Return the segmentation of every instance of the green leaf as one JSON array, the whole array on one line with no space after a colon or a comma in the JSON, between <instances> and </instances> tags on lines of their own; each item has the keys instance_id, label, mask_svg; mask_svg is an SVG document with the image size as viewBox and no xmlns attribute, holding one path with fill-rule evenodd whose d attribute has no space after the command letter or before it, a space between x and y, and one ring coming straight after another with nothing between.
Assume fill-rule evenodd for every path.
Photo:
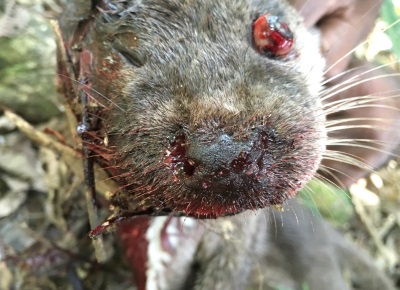
<instances>
[{"instance_id":1,"label":"green leaf","mask_svg":"<svg viewBox=\"0 0 400 290\"><path fill-rule=\"evenodd\" d=\"M345 223L353 216L354 212L351 201L347 192L336 186L314 179L307 184L307 187L300 191L299 196L301 203L308 207L316 216L320 215L335 225L341 225Z\"/></svg>"},{"instance_id":2,"label":"green leaf","mask_svg":"<svg viewBox=\"0 0 400 290\"><path fill-rule=\"evenodd\" d=\"M394 25L392 27L387 30L386 29L386 33L391 40L393 45L392 50L391 48L392 52L396 55L396 58L400 60L400 32L399 34L400 26L400 17L396 12L396 10L392 0L385 0L383 4L380 12L382 21L384 21L388 27L392 25Z\"/></svg>"}]
</instances>

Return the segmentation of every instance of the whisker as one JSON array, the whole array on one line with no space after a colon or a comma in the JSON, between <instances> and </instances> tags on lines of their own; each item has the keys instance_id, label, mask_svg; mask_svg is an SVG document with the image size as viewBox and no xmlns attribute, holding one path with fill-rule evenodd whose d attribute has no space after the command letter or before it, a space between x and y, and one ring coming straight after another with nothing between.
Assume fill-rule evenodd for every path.
<instances>
[{"instance_id":1,"label":"whisker","mask_svg":"<svg viewBox=\"0 0 400 290\"><path fill-rule=\"evenodd\" d=\"M360 73L348 79L347 79L340 83L330 87L324 89L321 93L328 91L328 92L334 90L338 87L342 86L343 84L350 83L354 80L358 79L359 77L373 72L386 67L400 63L400 60L395 60L397 61L390 62L377 66L374 67ZM334 80L352 72L361 68L366 67L365 65L349 69L348 70L343 72L324 81L322 84L325 85L330 82Z\"/></svg>"},{"instance_id":2,"label":"whisker","mask_svg":"<svg viewBox=\"0 0 400 290\"><path fill-rule=\"evenodd\" d=\"M365 145L357 143L355 142L360 142L374 144L378 145L379 144L383 145L387 144L391 144L390 143L379 141L367 139L329 139L327 145L332 146L342 146L356 148L361 148L379 152L395 157L398 156L394 153L378 148L369 145ZM331 156L332 151L328 149L328 150L325 151L324 156L323 158L326 159ZM341 153L343 157L343 155L350 156L359 159L356 155L351 155L348 153L336 151L334 152ZM359 167L365 169L372 170L372 167L364 168L366 167ZM357 164L352 164L355 165Z\"/></svg>"},{"instance_id":3,"label":"whisker","mask_svg":"<svg viewBox=\"0 0 400 290\"><path fill-rule=\"evenodd\" d=\"M344 205L345 200L350 200L349 194L345 191L342 188L326 177L318 173L317 173L312 181L308 183L307 188L303 191L301 193L302 200L305 200L305 202L311 201L313 209L311 212L313 215L318 214L318 216L330 218L332 221L336 221L338 219L337 215L333 209L332 204L328 201L333 199L337 202ZM333 173L332 176L337 178Z\"/></svg>"},{"instance_id":4,"label":"whisker","mask_svg":"<svg viewBox=\"0 0 400 290\"><path fill-rule=\"evenodd\" d=\"M329 188L329 190L333 192L333 189L330 188L330 186L340 189L345 188L345 187L341 180L334 173L332 168L321 164L318 170L332 177L334 181L331 180L317 172L314 177L325 186ZM350 199L350 197L346 192L346 197ZM342 174L345 174L337 170L335 170Z\"/></svg>"},{"instance_id":5,"label":"whisker","mask_svg":"<svg viewBox=\"0 0 400 290\"><path fill-rule=\"evenodd\" d=\"M340 58L338 60L325 70L324 74L325 74L335 67L338 64L346 58L355 52L358 48L358 47L362 46L366 44L371 40L368 39L358 45L343 56ZM397 20L383 30L381 31L384 32L390 29L394 26L400 23L400 19Z\"/></svg>"},{"instance_id":6,"label":"whisker","mask_svg":"<svg viewBox=\"0 0 400 290\"><path fill-rule=\"evenodd\" d=\"M323 155L323 159L326 160L337 161L341 162L358 167L359 168L364 169L368 171L373 172L373 167L364 162L361 158L355 155L345 152L327 149ZM335 171L337 171L333 168L330 168ZM375 149L377 148L372 148Z\"/></svg>"},{"instance_id":7,"label":"whisker","mask_svg":"<svg viewBox=\"0 0 400 290\"><path fill-rule=\"evenodd\" d=\"M103 94L87 85L80 82L68 76L61 74L57 73L57 75L68 79L74 82L75 82L84 88L94 92L113 105L119 109L123 112L125 112L125 110L109 98L107 97ZM93 99L103 107L106 107L97 100L94 97Z\"/></svg>"},{"instance_id":8,"label":"whisker","mask_svg":"<svg viewBox=\"0 0 400 290\"><path fill-rule=\"evenodd\" d=\"M315 198L318 197L318 196L309 184L306 184L302 190L301 191L301 195L303 194L312 202L312 206L317 209L318 207L317 203L315 202ZM312 212L314 212L313 210Z\"/></svg>"},{"instance_id":9,"label":"whisker","mask_svg":"<svg viewBox=\"0 0 400 290\"><path fill-rule=\"evenodd\" d=\"M352 180L352 182L353 184L356 180L349 175L333 167L331 167L321 164L318 170L324 173L328 176L332 177L333 179L340 187L345 188L346 188L342 181L338 176L337 173L338 173ZM323 179L325 183L325 179L333 184L335 183L326 177L322 176L323 175L318 174L319 177L320 175Z\"/></svg>"},{"instance_id":10,"label":"whisker","mask_svg":"<svg viewBox=\"0 0 400 290\"><path fill-rule=\"evenodd\" d=\"M329 83L335 80L361 68L366 67L366 65L362 66L360 66L351 68L344 71L331 77L326 79L321 83L323 85L321 86L325 86ZM332 90L332 89L331 85L330 87L326 87L320 92L323 92L327 90ZM338 86L340 84L334 84L336 85L332 87ZM354 75L351 79L355 77Z\"/></svg>"},{"instance_id":11,"label":"whisker","mask_svg":"<svg viewBox=\"0 0 400 290\"><path fill-rule=\"evenodd\" d=\"M363 103L362 101L368 100L368 102L375 101L376 101L376 97L374 96L367 95L365 96L360 96L350 97L333 101L322 105L322 109L326 109L324 108L329 107L333 108L334 106L337 107L343 106L347 104L350 104L348 105Z\"/></svg>"},{"instance_id":12,"label":"whisker","mask_svg":"<svg viewBox=\"0 0 400 290\"><path fill-rule=\"evenodd\" d=\"M387 74L376 76L375 76L355 82L340 89L336 91L336 90L332 93L327 94L321 97L322 101L324 101L335 95L339 93L347 90L350 88L354 87L354 86L369 82L373 80L380 79L388 77L399 77L400 75L400 73L389 73L391 74Z\"/></svg>"},{"instance_id":13,"label":"whisker","mask_svg":"<svg viewBox=\"0 0 400 290\"><path fill-rule=\"evenodd\" d=\"M375 123L373 124L361 124L341 125L335 124L331 126L326 126L326 130L328 134L334 132L342 131L352 129L368 129L375 130L379 129L380 131L393 132L393 128L387 128L387 124L385 124L379 125ZM365 119L369 121L373 120L384 123L386 121L390 124L389 120L369 119ZM347 119L346 122L347 124Z\"/></svg>"},{"instance_id":14,"label":"whisker","mask_svg":"<svg viewBox=\"0 0 400 290\"><path fill-rule=\"evenodd\" d=\"M391 121L387 119L383 118L378 118L362 117L364 118L358 117L360 118L351 118L339 119L329 120L325 121L325 128L326 128L328 132L330 132L343 129L364 128L371 128L371 129L375 128L375 124L374 126L366 125L360 125L356 124L350 125L351 124L340 126L338 125L352 122L365 121L376 121L384 123L390 123ZM336 126L335 128L331 128L329 127L334 127L332 126ZM336 127L340 127L340 129L336 129Z\"/></svg>"},{"instance_id":15,"label":"whisker","mask_svg":"<svg viewBox=\"0 0 400 290\"><path fill-rule=\"evenodd\" d=\"M328 114L330 114L342 111L354 109L363 108L381 108L388 109L396 111L400 111L400 109L396 108L392 106L379 104L371 104L365 103L367 104L355 104L344 108L340 107L339 106L339 110L326 110L325 112Z\"/></svg>"},{"instance_id":16,"label":"whisker","mask_svg":"<svg viewBox=\"0 0 400 290\"><path fill-rule=\"evenodd\" d=\"M379 104L371 104L373 102L396 98L400 96L400 95L395 95L387 97L367 96L349 98L333 102L330 104L336 104L328 109L324 109L324 114L327 115L338 112L343 111L347 111L352 109L365 108L371 107L372 108L380 108L389 109L395 111L399 111L400 109L395 107L391 105ZM329 104L325 105L329 107Z\"/></svg>"}]
</instances>

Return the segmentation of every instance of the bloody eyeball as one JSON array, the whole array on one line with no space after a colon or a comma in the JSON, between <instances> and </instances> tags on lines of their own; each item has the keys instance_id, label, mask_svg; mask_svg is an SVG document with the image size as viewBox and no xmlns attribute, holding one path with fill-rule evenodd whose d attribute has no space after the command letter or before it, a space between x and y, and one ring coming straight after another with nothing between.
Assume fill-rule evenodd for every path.
<instances>
[{"instance_id":1,"label":"bloody eyeball","mask_svg":"<svg viewBox=\"0 0 400 290\"><path fill-rule=\"evenodd\" d=\"M254 21L252 29L253 37L253 44L255 48L259 53L272 57L277 57L279 58L287 56L291 51L294 40L293 35L291 31L286 23L281 21L279 17L275 16L266 15L262 15Z\"/></svg>"}]
</instances>

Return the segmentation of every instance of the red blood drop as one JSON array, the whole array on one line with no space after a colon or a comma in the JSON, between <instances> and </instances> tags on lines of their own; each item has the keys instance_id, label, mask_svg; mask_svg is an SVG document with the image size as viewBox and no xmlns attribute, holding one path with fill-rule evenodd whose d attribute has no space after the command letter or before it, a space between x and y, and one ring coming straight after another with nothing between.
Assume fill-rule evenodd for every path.
<instances>
[{"instance_id":1,"label":"red blood drop","mask_svg":"<svg viewBox=\"0 0 400 290\"><path fill-rule=\"evenodd\" d=\"M286 23L281 21L278 16L261 15L253 24L253 43L257 51L262 54L266 54L275 57L283 57L289 54L291 50L294 41L292 32L291 31Z\"/></svg>"}]
</instances>

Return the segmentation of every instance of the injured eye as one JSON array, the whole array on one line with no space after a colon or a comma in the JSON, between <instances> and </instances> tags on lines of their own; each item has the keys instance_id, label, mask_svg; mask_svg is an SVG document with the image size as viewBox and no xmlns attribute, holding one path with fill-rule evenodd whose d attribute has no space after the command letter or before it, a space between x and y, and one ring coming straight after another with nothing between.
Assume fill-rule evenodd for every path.
<instances>
[{"instance_id":1,"label":"injured eye","mask_svg":"<svg viewBox=\"0 0 400 290\"><path fill-rule=\"evenodd\" d=\"M257 18L254 22L252 28L252 34L253 46L259 53L268 57L277 58L283 58L287 56L292 50L292 46L294 41L292 32L291 31L286 23L281 21L279 17L265 14Z\"/></svg>"}]
</instances>

